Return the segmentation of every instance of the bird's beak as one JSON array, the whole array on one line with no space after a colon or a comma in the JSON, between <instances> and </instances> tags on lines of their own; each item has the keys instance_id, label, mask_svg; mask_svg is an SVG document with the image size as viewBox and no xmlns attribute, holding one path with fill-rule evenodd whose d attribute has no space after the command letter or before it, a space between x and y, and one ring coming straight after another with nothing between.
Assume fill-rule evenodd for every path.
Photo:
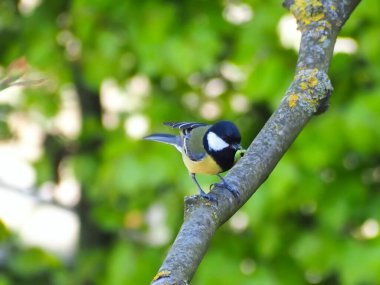
<instances>
[{"instance_id":1,"label":"bird's beak","mask_svg":"<svg viewBox=\"0 0 380 285\"><path fill-rule=\"evenodd\" d=\"M233 144L232 147L233 149L237 151L237 150L241 150L242 148L240 144Z\"/></svg>"}]
</instances>

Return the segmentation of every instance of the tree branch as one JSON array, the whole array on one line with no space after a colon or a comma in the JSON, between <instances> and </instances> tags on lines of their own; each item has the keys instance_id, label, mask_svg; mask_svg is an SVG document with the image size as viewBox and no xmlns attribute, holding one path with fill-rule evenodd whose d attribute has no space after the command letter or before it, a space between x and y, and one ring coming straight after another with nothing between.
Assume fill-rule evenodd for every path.
<instances>
[{"instance_id":1,"label":"tree branch","mask_svg":"<svg viewBox=\"0 0 380 285\"><path fill-rule=\"evenodd\" d=\"M211 192L218 201L218 205L212 204L197 196L185 198L185 213L184 222L165 260L151 284L157 285L170 284L188 284L193 276L208 247L209 242L216 230L236 212L255 193L259 186L263 183L312 116L326 110L332 87L327 74L337 35L345 22L361 0L284 0L284 6L290 10L297 20L298 28L302 34L301 42L295 77L279 107L271 117L249 147L245 155L229 173L225 178L229 184L239 189L241 196L239 202L225 189L217 187Z\"/></svg>"}]
</instances>

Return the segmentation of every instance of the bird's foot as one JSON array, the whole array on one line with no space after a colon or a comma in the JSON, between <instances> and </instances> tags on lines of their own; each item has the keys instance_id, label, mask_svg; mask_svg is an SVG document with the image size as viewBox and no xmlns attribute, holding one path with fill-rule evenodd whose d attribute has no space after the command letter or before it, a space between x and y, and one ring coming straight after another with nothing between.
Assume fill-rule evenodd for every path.
<instances>
[{"instance_id":1,"label":"bird's foot","mask_svg":"<svg viewBox=\"0 0 380 285\"><path fill-rule=\"evenodd\" d=\"M212 202L218 204L218 203L217 199L210 194L211 193L206 193L202 191L199 195L203 198L209 201L210 202Z\"/></svg>"},{"instance_id":2,"label":"bird's foot","mask_svg":"<svg viewBox=\"0 0 380 285\"><path fill-rule=\"evenodd\" d=\"M240 197L240 192L236 189L228 184L223 178L220 183L214 183L210 185L210 190L213 187L223 187L227 189L235 198L239 199Z\"/></svg>"}]
</instances>

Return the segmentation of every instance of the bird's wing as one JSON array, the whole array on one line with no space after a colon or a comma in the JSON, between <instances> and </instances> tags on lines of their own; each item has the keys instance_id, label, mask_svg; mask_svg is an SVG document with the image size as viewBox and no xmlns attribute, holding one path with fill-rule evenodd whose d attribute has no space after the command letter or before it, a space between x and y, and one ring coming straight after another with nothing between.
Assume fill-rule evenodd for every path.
<instances>
[{"instance_id":1,"label":"bird's wing","mask_svg":"<svg viewBox=\"0 0 380 285\"><path fill-rule=\"evenodd\" d=\"M190 131L192 129L202 126L206 126L208 125L204 123L192 122L165 122L164 125L167 126L174 128L176 128L182 131L186 130Z\"/></svg>"},{"instance_id":2,"label":"bird's wing","mask_svg":"<svg viewBox=\"0 0 380 285\"><path fill-rule=\"evenodd\" d=\"M209 125L204 123L190 122L165 122L164 125L181 130L180 131L180 136L171 135L171 134L158 133L154 134L144 137L145 140L149 140L156 141L172 145L176 147L180 152L182 152L192 160L197 161L201 160L206 156L206 152L203 146L203 134L208 130Z\"/></svg>"},{"instance_id":3,"label":"bird's wing","mask_svg":"<svg viewBox=\"0 0 380 285\"><path fill-rule=\"evenodd\" d=\"M209 127L209 125L203 125L198 127L190 130L192 131L188 133L183 141L183 148L185 152L185 153L191 160L196 161L202 160L206 155L207 154L203 143L203 138Z\"/></svg>"},{"instance_id":4,"label":"bird's wing","mask_svg":"<svg viewBox=\"0 0 380 285\"><path fill-rule=\"evenodd\" d=\"M159 133L155 133L157 134L152 134L144 137L143 139L146 140L156 141L172 145L176 147L181 153L182 151L183 145L181 137L169 134Z\"/></svg>"},{"instance_id":5,"label":"bird's wing","mask_svg":"<svg viewBox=\"0 0 380 285\"><path fill-rule=\"evenodd\" d=\"M203 137L210 125L204 123L190 122L165 122L164 125L179 129L181 133L182 143L183 152L193 161L198 161L203 159L207 154L203 146Z\"/></svg>"}]
</instances>

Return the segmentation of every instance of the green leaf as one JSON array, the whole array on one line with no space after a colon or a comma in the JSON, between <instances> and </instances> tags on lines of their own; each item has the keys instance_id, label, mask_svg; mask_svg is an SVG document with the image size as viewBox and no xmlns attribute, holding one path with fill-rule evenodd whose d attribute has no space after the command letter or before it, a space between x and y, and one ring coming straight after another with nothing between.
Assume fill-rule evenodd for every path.
<instances>
[{"instance_id":1,"label":"green leaf","mask_svg":"<svg viewBox=\"0 0 380 285\"><path fill-rule=\"evenodd\" d=\"M52 255L38 248L30 248L19 252L12 257L9 261L8 265L13 272L25 278L35 276L56 268L61 264L58 259Z\"/></svg>"},{"instance_id":2,"label":"green leaf","mask_svg":"<svg viewBox=\"0 0 380 285\"><path fill-rule=\"evenodd\" d=\"M10 235L10 232L4 222L0 219L0 242L2 242L7 239Z\"/></svg>"}]
</instances>

